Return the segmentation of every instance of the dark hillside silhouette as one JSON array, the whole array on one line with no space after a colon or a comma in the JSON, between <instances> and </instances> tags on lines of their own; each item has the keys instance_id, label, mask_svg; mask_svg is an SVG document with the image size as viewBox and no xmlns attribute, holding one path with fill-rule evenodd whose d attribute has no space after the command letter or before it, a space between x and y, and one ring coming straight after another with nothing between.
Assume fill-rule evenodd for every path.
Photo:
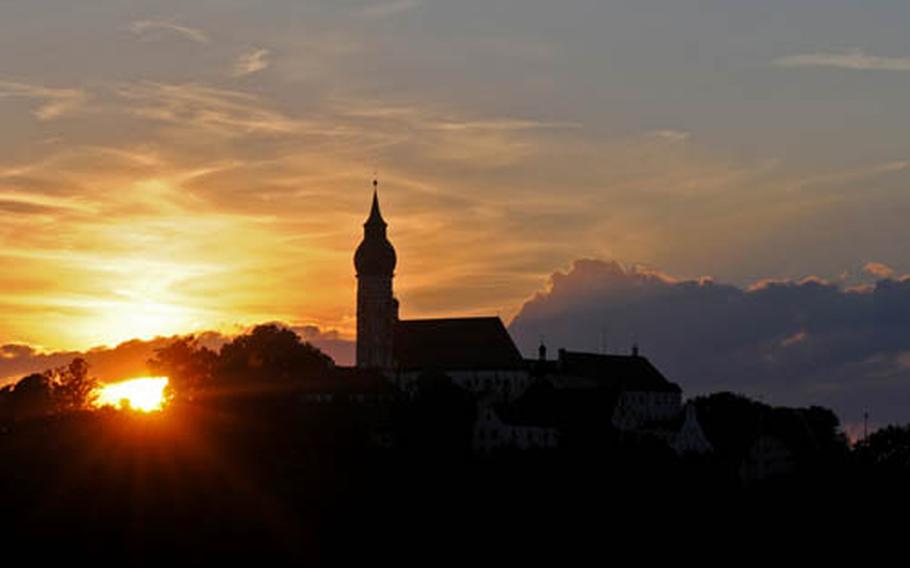
<instances>
[{"instance_id":1,"label":"dark hillside silhouette","mask_svg":"<svg viewBox=\"0 0 910 568\"><path fill-rule=\"evenodd\" d=\"M862 502L842 488L875 481L874 495L904 487L910 469L908 428L890 428L877 432L851 450L838 428L837 418L825 408L779 409L726 392L695 400L716 454L678 457L657 439L617 434L596 414L599 398L561 397L546 384L535 385L516 406L501 406L502 415L547 416L564 427L571 442L555 450L507 451L489 455L472 453L470 439L477 408L475 396L437 372L423 375L413 398L379 389L368 373L336 370L330 360L285 330L262 326L215 353L184 339L158 352L153 364L174 375L174 399L164 412L147 414L109 409L83 410L73 399L88 371L81 362L46 374L31 375L0 394L3 416L0 440L0 493L5 513L0 528L16 546L28 543L43 556L141 558L143 563L237 561L326 563L374 558L404 534L412 540L398 558L437 554L465 538L487 539L497 550L528 554L537 538L562 542L593 527L642 546L654 535L668 535L669 526L648 526L656 518L678 518L683 510L702 527L724 530L718 520L736 518L738 523L759 523L796 497L823 511L834 494L842 511ZM771 437L778 442L759 448L788 449L796 467L758 482L741 472L780 464L754 452L756 441ZM678 538L694 527L682 526L669 531Z\"/></svg>"}]
</instances>

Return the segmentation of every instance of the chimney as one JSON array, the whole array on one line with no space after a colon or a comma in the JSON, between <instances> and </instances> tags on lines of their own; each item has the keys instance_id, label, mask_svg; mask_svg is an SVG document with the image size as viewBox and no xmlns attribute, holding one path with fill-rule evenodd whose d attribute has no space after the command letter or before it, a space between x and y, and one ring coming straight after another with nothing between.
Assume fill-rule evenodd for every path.
<instances>
[{"instance_id":1,"label":"chimney","mask_svg":"<svg viewBox=\"0 0 910 568\"><path fill-rule=\"evenodd\" d=\"M546 361L547 359L547 349L544 343L541 343L538 349L539 361Z\"/></svg>"},{"instance_id":2,"label":"chimney","mask_svg":"<svg viewBox=\"0 0 910 568\"><path fill-rule=\"evenodd\" d=\"M566 368L566 362L565 360L567 351L563 348L559 348L557 354L558 352L557 366L560 372L564 372Z\"/></svg>"},{"instance_id":3,"label":"chimney","mask_svg":"<svg viewBox=\"0 0 910 568\"><path fill-rule=\"evenodd\" d=\"M633 343L632 348L632 356L634 357L638 357L639 355L639 347L637 343Z\"/></svg>"}]
</instances>

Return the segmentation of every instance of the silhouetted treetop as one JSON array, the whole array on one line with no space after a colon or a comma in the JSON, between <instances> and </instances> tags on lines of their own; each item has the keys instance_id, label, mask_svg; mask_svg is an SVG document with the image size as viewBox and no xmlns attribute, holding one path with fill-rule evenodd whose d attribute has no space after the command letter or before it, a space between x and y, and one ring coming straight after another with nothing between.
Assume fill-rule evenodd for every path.
<instances>
[{"instance_id":1,"label":"silhouetted treetop","mask_svg":"<svg viewBox=\"0 0 910 568\"><path fill-rule=\"evenodd\" d=\"M891 425L873 432L868 438L857 443L854 449L856 456L864 463L896 472L905 472L910 471L910 424L902 426Z\"/></svg>"},{"instance_id":2,"label":"silhouetted treetop","mask_svg":"<svg viewBox=\"0 0 910 568\"><path fill-rule=\"evenodd\" d=\"M10 407L14 418L19 419L40 416L52 413L55 409L53 394L53 385L48 375L44 373L34 373L25 377L16 383L10 394Z\"/></svg>"},{"instance_id":3,"label":"silhouetted treetop","mask_svg":"<svg viewBox=\"0 0 910 568\"><path fill-rule=\"evenodd\" d=\"M52 382L58 410L69 411L84 409L90 407L96 396L97 380L89 376L89 364L84 358L76 358L68 365L57 368L49 372L49 376Z\"/></svg>"},{"instance_id":4,"label":"silhouetted treetop","mask_svg":"<svg viewBox=\"0 0 910 568\"><path fill-rule=\"evenodd\" d=\"M720 454L737 460L745 455L761 437L774 438L795 455L832 458L842 457L849 451L847 440L840 428L839 420L834 412L829 409L817 406L806 408L773 407L738 394L722 392L696 398L694 402L697 408L699 420L707 437Z\"/></svg>"},{"instance_id":5,"label":"silhouetted treetop","mask_svg":"<svg viewBox=\"0 0 910 568\"><path fill-rule=\"evenodd\" d=\"M262 381L281 382L303 380L321 375L334 364L331 358L310 343L302 341L300 337L290 329L274 324L256 326L249 334L239 336L222 347L217 360L216 375L226 380L241 380L245 379Z\"/></svg>"},{"instance_id":6,"label":"silhouetted treetop","mask_svg":"<svg viewBox=\"0 0 910 568\"><path fill-rule=\"evenodd\" d=\"M148 361L148 367L155 373L169 377L168 389L171 394L190 401L199 391L207 386L211 380L219 356L212 350L200 345L197 339L193 336L187 336L178 339L170 344L155 351L155 356Z\"/></svg>"},{"instance_id":7,"label":"silhouetted treetop","mask_svg":"<svg viewBox=\"0 0 910 568\"><path fill-rule=\"evenodd\" d=\"M0 391L0 417L17 420L45 416L55 413L82 410L90 407L96 395L97 380L89 376L89 365L83 358L77 358L67 365L28 375L20 380L14 385L9 385Z\"/></svg>"}]
</instances>

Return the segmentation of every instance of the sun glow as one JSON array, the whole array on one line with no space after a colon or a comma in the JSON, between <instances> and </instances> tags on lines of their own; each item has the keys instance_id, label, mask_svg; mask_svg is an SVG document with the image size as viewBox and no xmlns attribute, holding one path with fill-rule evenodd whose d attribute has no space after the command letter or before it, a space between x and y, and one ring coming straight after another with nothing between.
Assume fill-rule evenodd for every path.
<instances>
[{"instance_id":1,"label":"sun glow","mask_svg":"<svg viewBox=\"0 0 910 568\"><path fill-rule=\"evenodd\" d=\"M168 377L141 377L101 386L98 390L97 407L108 406L122 407L144 412L149 412L162 410L166 401L165 390L168 383Z\"/></svg>"}]
</instances>

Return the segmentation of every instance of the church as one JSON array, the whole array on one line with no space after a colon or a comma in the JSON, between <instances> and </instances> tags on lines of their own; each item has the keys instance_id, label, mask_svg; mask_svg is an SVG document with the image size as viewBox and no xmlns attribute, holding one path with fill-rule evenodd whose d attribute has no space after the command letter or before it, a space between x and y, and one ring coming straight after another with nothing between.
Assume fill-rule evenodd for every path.
<instances>
[{"instance_id":1,"label":"church","mask_svg":"<svg viewBox=\"0 0 910 568\"><path fill-rule=\"evenodd\" d=\"M404 320L399 318L399 304L394 294L393 283L397 254L387 235L387 224L381 214L378 195L378 183L375 179L371 210L364 226L363 238L354 255L357 283L357 312L356 367L380 371L405 392L413 392L419 375L429 372L446 374L456 384L472 392L498 395L504 398L514 397L528 385L530 378L527 365L499 317L478 317Z\"/></svg>"},{"instance_id":2,"label":"church","mask_svg":"<svg viewBox=\"0 0 910 568\"><path fill-rule=\"evenodd\" d=\"M682 389L669 381L634 347L630 356L571 352L560 348L557 360L548 360L542 344L537 360L524 359L499 316L405 320L399 318L399 303L392 288L398 256L386 233L388 227L379 209L378 182L374 180L371 210L363 228L363 237L354 255L357 283L356 368L350 370L356 375L372 375L406 395L414 396L420 376L446 376L455 384L476 395L479 413L475 429L474 448L482 453L507 448L553 448L559 444L560 432L586 408L595 415L608 417L615 430L662 438L680 454L710 452L710 446L695 418L693 407L682 408ZM546 393L543 400L534 401L535 395Z\"/></svg>"}]
</instances>

